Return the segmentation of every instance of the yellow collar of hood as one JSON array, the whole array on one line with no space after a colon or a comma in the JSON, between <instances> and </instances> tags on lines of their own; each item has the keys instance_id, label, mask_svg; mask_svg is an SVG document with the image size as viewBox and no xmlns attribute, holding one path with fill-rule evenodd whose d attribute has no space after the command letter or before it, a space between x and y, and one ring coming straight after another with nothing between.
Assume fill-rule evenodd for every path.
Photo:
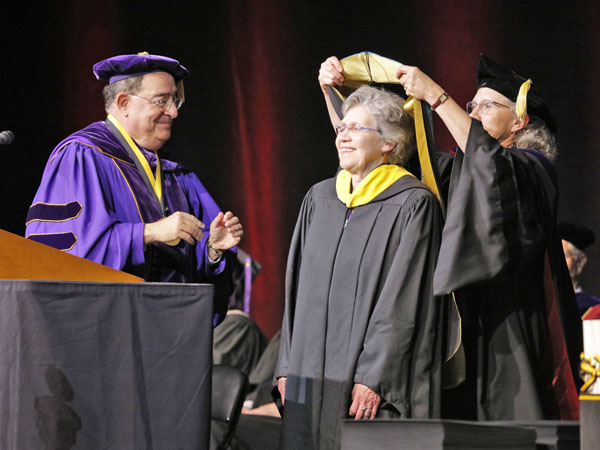
<instances>
[{"instance_id":1,"label":"yellow collar of hood","mask_svg":"<svg viewBox=\"0 0 600 450\"><path fill-rule=\"evenodd\" d=\"M352 183L351 174L345 170L341 170L338 174L336 180L336 192L340 201L345 204L348 208L352 208L370 203L376 197L383 192L398 180L404 176L408 175L413 176L405 168L395 165L385 164L373 169L352 191Z\"/></svg>"}]
</instances>

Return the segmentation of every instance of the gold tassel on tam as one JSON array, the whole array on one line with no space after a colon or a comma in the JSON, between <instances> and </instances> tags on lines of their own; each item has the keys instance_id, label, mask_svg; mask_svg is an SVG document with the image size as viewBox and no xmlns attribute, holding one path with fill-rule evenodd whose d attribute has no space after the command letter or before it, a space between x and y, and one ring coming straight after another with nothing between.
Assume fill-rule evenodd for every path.
<instances>
[{"instance_id":1,"label":"gold tassel on tam","mask_svg":"<svg viewBox=\"0 0 600 450\"><path fill-rule=\"evenodd\" d=\"M527 94L530 88L532 83L531 79L529 79L523 83L520 88L516 102L516 112L518 119L521 119L527 115Z\"/></svg>"}]
</instances>

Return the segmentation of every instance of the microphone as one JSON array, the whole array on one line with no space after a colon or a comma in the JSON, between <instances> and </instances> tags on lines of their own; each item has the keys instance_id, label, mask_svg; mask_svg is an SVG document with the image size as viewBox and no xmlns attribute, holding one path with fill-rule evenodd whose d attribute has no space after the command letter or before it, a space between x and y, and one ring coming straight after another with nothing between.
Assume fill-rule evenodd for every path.
<instances>
[{"instance_id":1,"label":"microphone","mask_svg":"<svg viewBox=\"0 0 600 450\"><path fill-rule=\"evenodd\" d=\"M14 141L15 137L14 133L11 131L3 131L1 132L0 133L0 145L6 145L10 144Z\"/></svg>"}]
</instances>

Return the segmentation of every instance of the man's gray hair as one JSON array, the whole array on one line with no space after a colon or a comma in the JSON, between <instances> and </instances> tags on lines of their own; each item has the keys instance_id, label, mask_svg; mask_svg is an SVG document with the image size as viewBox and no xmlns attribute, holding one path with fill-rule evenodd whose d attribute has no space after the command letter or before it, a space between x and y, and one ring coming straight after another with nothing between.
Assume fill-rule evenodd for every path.
<instances>
[{"instance_id":1,"label":"man's gray hair","mask_svg":"<svg viewBox=\"0 0 600 450\"><path fill-rule=\"evenodd\" d=\"M388 154L388 163L405 166L416 149L413 119L403 108L404 100L398 95L389 91L369 86L362 86L351 94L346 100L341 108L344 116L353 106L362 105L373 118L385 143L394 143L395 147Z\"/></svg>"},{"instance_id":2,"label":"man's gray hair","mask_svg":"<svg viewBox=\"0 0 600 450\"><path fill-rule=\"evenodd\" d=\"M141 87L143 75L128 78L106 85L103 90L103 93L105 105L105 109L108 114L116 98L119 93L134 94L138 92Z\"/></svg>"}]
</instances>

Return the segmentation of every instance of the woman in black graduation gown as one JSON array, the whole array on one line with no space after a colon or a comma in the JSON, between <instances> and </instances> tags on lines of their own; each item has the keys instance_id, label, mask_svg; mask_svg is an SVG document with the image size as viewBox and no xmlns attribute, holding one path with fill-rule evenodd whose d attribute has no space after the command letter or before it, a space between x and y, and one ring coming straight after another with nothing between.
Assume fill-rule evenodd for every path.
<instances>
[{"instance_id":1,"label":"woman in black graduation gown","mask_svg":"<svg viewBox=\"0 0 600 450\"><path fill-rule=\"evenodd\" d=\"M451 177L446 221L438 265L434 279L434 291L440 294L458 290L465 302L464 319L467 363L474 370L466 376L476 394L473 405L480 420L578 419L578 405L576 385L579 353L581 349L581 328L556 226L558 187L552 161L557 152L552 132L555 126L544 103L531 82L481 55L478 70L478 90L465 111L436 83L416 67L400 66L397 75L407 94L429 103L443 121L458 144Z\"/></svg>"},{"instance_id":2,"label":"woman in black graduation gown","mask_svg":"<svg viewBox=\"0 0 600 450\"><path fill-rule=\"evenodd\" d=\"M282 449L336 449L340 447L341 422L344 418L367 419L378 417L427 418L440 416L440 372L442 357L441 310L448 305L445 298L435 298L432 292L432 279L440 241L441 213L436 198L427 188L403 168L414 147L412 119L402 110L403 100L394 94L370 87L362 87L353 93L344 104L344 117L336 129L336 142L341 170L336 177L317 184L306 194L298 219L289 253L286 284L286 299L279 360L276 375L283 404Z\"/></svg>"}]
</instances>

